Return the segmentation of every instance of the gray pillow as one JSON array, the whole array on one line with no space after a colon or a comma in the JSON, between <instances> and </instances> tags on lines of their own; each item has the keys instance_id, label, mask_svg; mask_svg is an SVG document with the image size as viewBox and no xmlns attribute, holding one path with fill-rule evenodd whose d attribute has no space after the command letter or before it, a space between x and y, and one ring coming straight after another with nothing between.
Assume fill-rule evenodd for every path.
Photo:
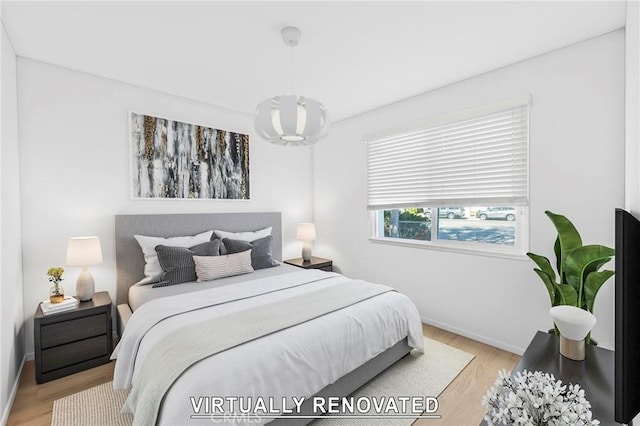
<instances>
[{"instance_id":1,"label":"gray pillow","mask_svg":"<svg viewBox=\"0 0 640 426\"><path fill-rule=\"evenodd\" d=\"M229 254L242 252L248 250L252 250L251 254L252 266L254 270L268 268L276 266L280 264L272 258L272 243L273 237L270 235L265 237L257 239L251 242L226 238L222 240L224 247Z\"/></svg>"},{"instance_id":2,"label":"gray pillow","mask_svg":"<svg viewBox=\"0 0 640 426\"><path fill-rule=\"evenodd\" d=\"M196 281L195 264L193 260L193 255L204 256L218 256L220 251L220 240L216 239L211 241L199 244L195 246L188 248L159 245L155 247L159 262L163 272L160 282L153 285L153 288L173 285L186 282Z\"/></svg>"}]
</instances>

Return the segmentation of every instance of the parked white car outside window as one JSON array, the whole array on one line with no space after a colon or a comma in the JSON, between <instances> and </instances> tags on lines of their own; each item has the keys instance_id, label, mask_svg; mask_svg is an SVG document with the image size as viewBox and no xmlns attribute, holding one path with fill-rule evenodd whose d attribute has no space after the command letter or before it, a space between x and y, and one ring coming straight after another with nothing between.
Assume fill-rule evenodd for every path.
<instances>
[{"instance_id":1,"label":"parked white car outside window","mask_svg":"<svg viewBox=\"0 0 640 426\"><path fill-rule=\"evenodd\" d=\"M516 211L514 207L488 207L487 209L481 210L477 213L477 217L482 220L492 219L512 221L516 220Z\"/></svg>"}]
</instances>

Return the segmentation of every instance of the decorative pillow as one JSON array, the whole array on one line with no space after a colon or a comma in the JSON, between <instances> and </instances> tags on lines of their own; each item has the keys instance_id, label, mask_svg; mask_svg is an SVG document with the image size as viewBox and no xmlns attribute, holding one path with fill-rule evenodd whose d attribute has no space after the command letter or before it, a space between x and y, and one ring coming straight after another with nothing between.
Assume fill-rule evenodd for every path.
<instances>
[{"instance_id":1,"label":"decorative pillow","mask_svg":"<svg viewBox=\"0 0 640 426\"><path fill-rule=\"evenodd\" d=\"M163 245L177 247L191 247L211 240L214 231L207 231L194 236L174 237L167 238L136 235L134 236L141 248L145 259L145 267L144 271L145 277L135 285L142 285L150 284L160 281L163 272L158 260L155 248L158 245Z\"/></svg>"},{"instance_id":2,"label":"decorative pillow","mask_svg":"<svg viewBox=\"0 0 640 426\"><path fill-rule=\"evenodd\" d=\"M253 272L254 270L251 265L251 251L243 251L245 252L219 256L193 256L193 260L195 264L195 270L198 282L214 280L221 278Z\"/></svg>"},{"instance_id":3,"label":"decorative pillow","mask_svg":"<svg viewBox=\"0 0 640 426\"><path fill-rule=\"evenodd\" d=\"M252 266L255 270L273 267L280 264L272 258L272 243L273 237L270 235L250 242L239 240L235 240L226 238L222 241L227 253L237 253L251 250L251 258Z\"/></svg>"},{"instance_id":4,"label":"decorative pillow","mask_svg":"<svg viewBox=\"0 0 640 426\"><path fill-rule=\"evenodd\" d=\"M227 238L237 240L247 241L250 242L263 237L270 236L272 231L272 227L268 227L263 229L255 231L245 232L231 232L219 230L213 230L216 234L221 240Z\"/></svg>"},{"instance_id":5,"label":"decorative pillow","mask_svg":"<svg viewBox=\"0 0 640 426\"><path fill-rule=\"evenodd\" d=\"M194 255L205 256L218 256L220 248L220 240L216 239L190 248L178 247L174 247L159 245L155 248L161 268L164 272L161 277L161 281L153 285L154 288L178 284L185 282L195 281L197 278L193 259Z\"/></svg>"}]
</instances>

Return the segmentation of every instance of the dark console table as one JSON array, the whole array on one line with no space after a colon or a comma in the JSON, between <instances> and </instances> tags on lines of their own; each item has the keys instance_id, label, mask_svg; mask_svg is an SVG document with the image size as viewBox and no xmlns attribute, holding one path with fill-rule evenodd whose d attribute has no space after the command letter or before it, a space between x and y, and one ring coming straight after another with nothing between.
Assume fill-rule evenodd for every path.
<instances>
[{"instance_id":1,"label":"dark console table","mask_svg":"<svg viewBox=\"0 0 640 426\"><path fill-rule=\"evenodd\" d=\"M513 372L526 370L531 371L540 371L553 374L557 380L562 380L563 384L578 383L585 391L585 397L590 401L593 418L598 419L602 426L619 424L614 421L614 352L609 350L587 344L585 361L574 361L563 357L559 352L559 337L538 330ZM483 421L483 425L487 424Z\"/></svg>"}]
</instances>

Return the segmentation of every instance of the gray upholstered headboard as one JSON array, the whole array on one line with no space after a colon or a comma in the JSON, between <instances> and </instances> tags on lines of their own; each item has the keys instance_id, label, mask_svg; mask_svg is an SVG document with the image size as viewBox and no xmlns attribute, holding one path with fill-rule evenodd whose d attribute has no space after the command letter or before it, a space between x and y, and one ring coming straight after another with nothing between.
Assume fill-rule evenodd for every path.
<instances>
[{"instance_id":1,"label":"gray upholstered headboard","mask_svg":"<svg viewBox=\"0 0 640 426\"><path fill-rule=\"evenodd\" d=\"M275 259L282 260L282 239L281 212L265 212L263 213L219 213L197 214L167 214L115 215L117 299L117 304L127 303L129 287L144 277L144 257L134 235L142 235L164 237L194 235L201 232L217 229L234 232L243 231L252 231L272 226L273 246L273 255Z\"/></svg>"}]
</instances>

